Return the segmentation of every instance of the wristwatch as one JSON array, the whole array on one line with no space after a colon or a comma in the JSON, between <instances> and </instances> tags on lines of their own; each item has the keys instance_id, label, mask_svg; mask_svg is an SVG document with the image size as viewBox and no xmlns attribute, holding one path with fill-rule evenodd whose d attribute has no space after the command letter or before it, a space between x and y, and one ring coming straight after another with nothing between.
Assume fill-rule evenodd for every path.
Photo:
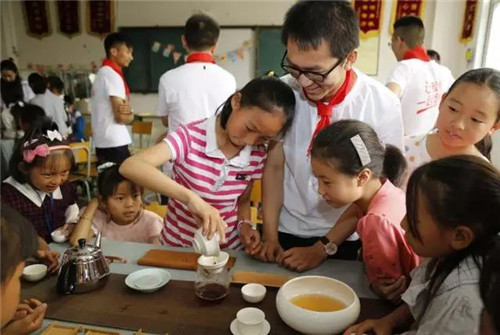
<instances>
[{"instance_id":1,"label":"wristwatch","mask_svg":"<svg viewBox=\"0 0 500 335\"><path fill-rule=\"evenodd\" d=\"M323 244L325 249L326 254L329 256L333 256L337 252L338 248L336 244L328 239L328 237L324 236L320 238L320 240Z\"/></svg>"}]
</instances>

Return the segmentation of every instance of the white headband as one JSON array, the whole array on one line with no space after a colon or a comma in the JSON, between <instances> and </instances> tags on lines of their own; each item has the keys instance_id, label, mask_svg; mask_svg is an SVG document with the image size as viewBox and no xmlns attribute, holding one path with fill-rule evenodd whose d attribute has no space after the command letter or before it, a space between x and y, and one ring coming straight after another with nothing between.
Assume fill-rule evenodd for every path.
<instances>
[{"instance_id":1,"label":"white headband","mask_svg":"<svg viewBox=\"0 0 500 335\"><path fill-rule=\"evenodd\" d=\"M359 134L357 134L350 139L359 157L362 166L365 166L371 162L371 159L368 151L366 147L364 142Z\"/></svg>"}]
</instances>

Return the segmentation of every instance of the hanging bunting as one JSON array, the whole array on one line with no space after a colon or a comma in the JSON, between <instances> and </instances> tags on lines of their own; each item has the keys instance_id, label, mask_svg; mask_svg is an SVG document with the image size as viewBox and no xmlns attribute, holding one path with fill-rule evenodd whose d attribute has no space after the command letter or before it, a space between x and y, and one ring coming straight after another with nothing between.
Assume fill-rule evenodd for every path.
<instances>
[{"instance_id":1,"label":"hanging bunting","mask_svg":"<svg viewBox=\"0 0 500 335\"><path fill-rule=\"evenodd\" d=\"M393 31L393 25L396 20L402 17L410 15L420 17L423 21L423 17L425 6L425 0L398 0L394 2L392 14L392 18L390 26L390 31L392 35Z\"/></svg>"},{"instance_id":2,"label":"hanging bunting","mask_svg":"<svg viewBox=\"0 0 500 335\"><path fill-rule=\"evenodd\" d=\"M152 46L152 49L151 50L156 53L160 50L161 44L160 42L154 42Z\"/></svg>"},{"instance_id":3,"label":"hanging bunting","mask_svg":"<svg viewBox=\"0 0 500 335\"><path fill-rule=\"evenodd\" d=\"M28 35L33 36L39 38L45 37L51 34L49 15L48 2L44 0L34 1L28 1L24 0L23 3L23 7L24 17L26 25L26 30Z\"/></svg>"},{"instance_id":4,"label":"hanging bunting","mask_svg":"<svg viewBox=\"0 0 500 335\"><path fill-rule=\"evenodd\" d=\"M80 33L80 24L79 5L79 1L62 1L58 0L57 3L58 23L59 31L63 34L69 37Z\"/></svg>"},{"instance_id":5,"label":"hanging bunting","mask_svg":"<svg viewBox=\"0 0 500 335\"><path fill-rule=\"evenodd\" d=\"M476 11L478 2L477 0L466 0L464 13L463 22L460 38L460 43L468 43L473 39L473 35L475 22Z\"/></svg>"},{"instance_id":6,"label":"hanging bunting","mask_svg":"<svg viewBox=\"0 0 500 335\"><path fill-rule=\"evenodd\" d=\"M178 52L173 52L173 58L174 64L178 64L177 63L181 57L182 55L182 53Z\"/></svg>"},{"instance_id":7,"label":"hanging bunting","mask_svg":"<svg viewBox=\"0 0 500 335\"><path fill-rule=\"evenodd\" d=\"M113 0L87 0L87 20L88 26L87 24L88 33L102 37L108 34L114 30L114 4Z\"/></svg>"},{"instance_id":8,"label":"hanging bunting","mask_svg":"<svg viewBox=\"0 0 500 335\"><path fill-rule=\"evenodd\" d=\"M377 36L380 34L382 13L383 1L375 0L354 0L354 9L357 15L359 20L360 32L360 37L365 39L373 36Z\"/></svg>"}]
</instances>

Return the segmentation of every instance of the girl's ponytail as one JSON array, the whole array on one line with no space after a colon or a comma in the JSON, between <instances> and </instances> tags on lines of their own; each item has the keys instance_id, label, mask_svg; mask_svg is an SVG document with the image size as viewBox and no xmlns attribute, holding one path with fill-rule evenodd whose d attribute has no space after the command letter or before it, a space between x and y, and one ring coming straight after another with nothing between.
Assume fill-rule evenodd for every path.
<instances>
[{"instance_id":1,"label":"girl's ponytail","mask_svg":"<svg viewBox=\"0 0 500 335\"><path fill-rule=\"evenodd\" d=\"M394 185L398 187L402 185L405 178L405 173L407 169L407 163L401 151L397 147L390 145L386 145L383 166L383 175Z\"/></svg>"},{"instance_id":2,"label":"girl's ponytail","mask_svg":"<svg viewBox=\"0 0 500 335\"><path fill-rule=\"evenodd\" d=\"M492 142L491 135L487 134L482 140L475 144L475 145L479 152L489 160L491 159Z\"/></svg>"}]
</instances>

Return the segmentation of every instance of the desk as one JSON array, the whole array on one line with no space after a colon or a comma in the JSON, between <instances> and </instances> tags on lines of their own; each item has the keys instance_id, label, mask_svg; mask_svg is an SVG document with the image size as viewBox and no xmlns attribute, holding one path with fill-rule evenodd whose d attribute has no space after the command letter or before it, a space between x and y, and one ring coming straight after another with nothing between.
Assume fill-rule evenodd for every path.
<instances>
[{"instance_id":1,"label":"desk","mask_svg":"<svg viewBox=\"0 0 500 335\"><path fill-rule=\"evenodd\" d=\"M346 283L354 289L359 297L366 298L377 298L369 289L367 280L364 274L362 262L353 261L331 260L327 260L319 267L301 274L296 273L279 267L275 264L265 263L255 260L248 256L242 251L229 251L229 253L237 258L235 265L232 271L253 271L283 274L294 276L303 275L322 275L336 278ZM127 274L146 267L137 265L137 260L143 256L149 249L163 249L185 251L188 249L182 248L175 248L138 243L116 241L104 239L102 241L102 248L105 255L110 256L119 256L127 259L127 264L115 263L111 263L110 268L112 273ZM194 281L196 274L192 271L168 269L173 279L181 280ZM63 253L68 245L64 244L56 244L52 243L50 247ZM45 319L43 329L52 321ZM120 330L121 334L131 334L133 333ZM69 323L59 322L63 325Z\"/></svg>"}]
</instances>

